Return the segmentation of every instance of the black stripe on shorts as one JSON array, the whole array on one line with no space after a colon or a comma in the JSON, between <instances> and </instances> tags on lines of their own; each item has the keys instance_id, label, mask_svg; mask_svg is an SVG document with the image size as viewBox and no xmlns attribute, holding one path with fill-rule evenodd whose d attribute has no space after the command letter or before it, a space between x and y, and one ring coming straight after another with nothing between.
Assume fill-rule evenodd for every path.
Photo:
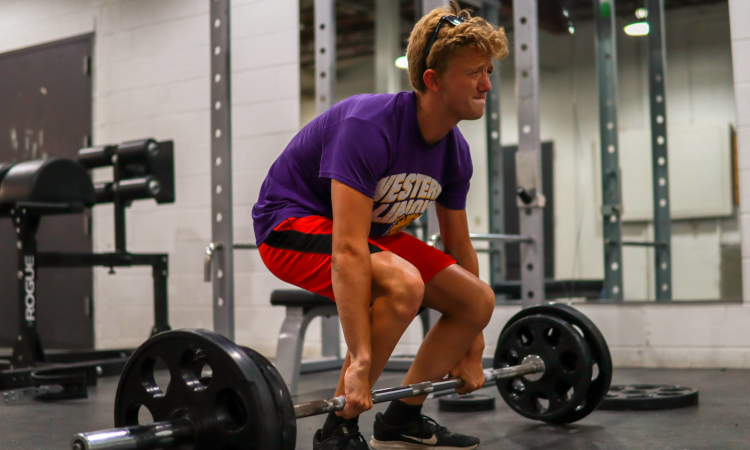
<instances>
[{"instance_id":1,"label":"black stripe on shorts","mask_svg":"<svg viewBox=\"0 0 750 450\"><path fill-rule=\"evenodd\" d=\"M332 255L332 234L310 234L292 230L288 230L280 231L272 230L263 243L274 248L297 251L299 252ZM382 252L381 248L368 242L369 249L371 254Z\"/></svg>"}]
</instances>

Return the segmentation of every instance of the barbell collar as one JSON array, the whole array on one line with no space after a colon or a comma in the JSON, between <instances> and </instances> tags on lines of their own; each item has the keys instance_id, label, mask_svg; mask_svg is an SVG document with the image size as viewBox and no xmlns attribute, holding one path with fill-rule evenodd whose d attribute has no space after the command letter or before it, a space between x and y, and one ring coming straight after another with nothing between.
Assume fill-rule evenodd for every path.
<instances>
[{"instance_id":1,"label":"barbell collar","mask_svg":"<svg viewBox=\"0 0 750 450\"><path fill-rule=\"evenodd\" d=\"M196 436L195 429L192 422L186 418L165 421L142 425L76 434L71 441L71 450L140 450L170 448L193 441Z\"/></svg>"},{"instance_id":2,"label":"barbell collar","mask_svg":"<svg viewBox=\"0 0 750 450\"><path fill-rule=\"evenodd\" d=\"M419 396L441 391L461 388L465 383L463 379L457 377L431 382L424 382L401 386L372 390L372 398L373 404L387 402L399 399ZM494 369L484 370L485 380L489 382L500 379L514 378L525 375L534 374L543 374L545 369L543 360L537 356L527 356L520 365ZM320 400L294 405L295 415L297 419L343 410L346 404L345 395L328 399Z\"/></svg>"}]
</instances>

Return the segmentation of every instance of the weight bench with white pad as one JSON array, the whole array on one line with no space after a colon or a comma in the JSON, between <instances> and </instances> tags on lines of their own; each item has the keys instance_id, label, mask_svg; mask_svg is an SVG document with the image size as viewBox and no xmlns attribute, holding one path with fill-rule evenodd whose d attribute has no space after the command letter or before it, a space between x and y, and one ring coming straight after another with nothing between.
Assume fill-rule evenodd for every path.
<instances>
[{"instance_id":1,"label":"weight bench with white pad","mask_svg":"<svg viewBox=\"0 0 750 450\"><path fill-rule=\"evenodd\" d=\"M335 303L329 298L300 289L274 290L271 295L271 305L286 307L286 316L279 335L275 365L288 386L291 395L297 395L299 378L300 374L342 368L344 360L340 353L340 341L338 313ZM321 317L322 357L303 361L302 354L305 334L310 322L316 317ZM392 370L407 370L413 359L396 357L390 360L386 368ZM422 309L419 315L423 328L423 336L430 328L430 319L427 309Z\"/></svg>"}]
</instances>

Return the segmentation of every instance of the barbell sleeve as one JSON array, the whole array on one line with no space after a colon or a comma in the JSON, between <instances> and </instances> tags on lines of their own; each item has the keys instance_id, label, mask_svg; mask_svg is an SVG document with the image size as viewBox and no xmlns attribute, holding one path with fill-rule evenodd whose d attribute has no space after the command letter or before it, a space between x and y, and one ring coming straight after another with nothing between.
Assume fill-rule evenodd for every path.
<instances>
[{"instance_id":1,"label":"barbell sleeve","mask_svg":"<svg viewBox=\"0 0 750 450\"><path fill-rule=\"evenodd\" d=\"M142 425L76 434L71 441L71 450L140 450L169 448L190 442L195 439L195 428L189 419L184 418Z\"/></svg>"}]
</instances>

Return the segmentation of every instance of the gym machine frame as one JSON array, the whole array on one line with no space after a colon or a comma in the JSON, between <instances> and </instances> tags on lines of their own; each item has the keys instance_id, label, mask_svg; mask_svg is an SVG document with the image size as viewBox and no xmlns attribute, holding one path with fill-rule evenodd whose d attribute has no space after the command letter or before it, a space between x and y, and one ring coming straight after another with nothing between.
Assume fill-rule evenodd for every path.
<instances>
[{"instance_id":1,"label":"gym machine frame","mask_svg":"<svg viewBox=\"0 0 750 450\"><path fill-rule=\"evenodd\" d=\"M27 201L18 201L10 205L2 205L0 217L7 216L14 222L17 239L18 256L19 318L19 333L15 342L11 359L3 364L8 369L0 371L0 390L24 389L3 394L6 402L19 400L25 396L54 398L70 396L85 396L85 386L94 384L97 376L118 375L121 371L133 350L77 351L46 355L37 331L36 312L35 283L38 267L109 267L114 274L114 267L151 266L154 283L154 323L150 336L171 329L168 322L168 254L133 254L126 251L125 209L134 199L153 198L160 203L174 202L173 142L147 139L122 144L81 149L79 153L79 163L86 168L113 166L114 182L94 184L95 203L113 202L115 213L115 233L116 251L111 253L78 253L38 252L36 234L43 215L81 213L90 205L74 202L58 203ZM141 173L143 158L156 161L153 175ZM64 390L59 395L51 392L48 385L61 384Z\"/></svg>"}]
</instances>

